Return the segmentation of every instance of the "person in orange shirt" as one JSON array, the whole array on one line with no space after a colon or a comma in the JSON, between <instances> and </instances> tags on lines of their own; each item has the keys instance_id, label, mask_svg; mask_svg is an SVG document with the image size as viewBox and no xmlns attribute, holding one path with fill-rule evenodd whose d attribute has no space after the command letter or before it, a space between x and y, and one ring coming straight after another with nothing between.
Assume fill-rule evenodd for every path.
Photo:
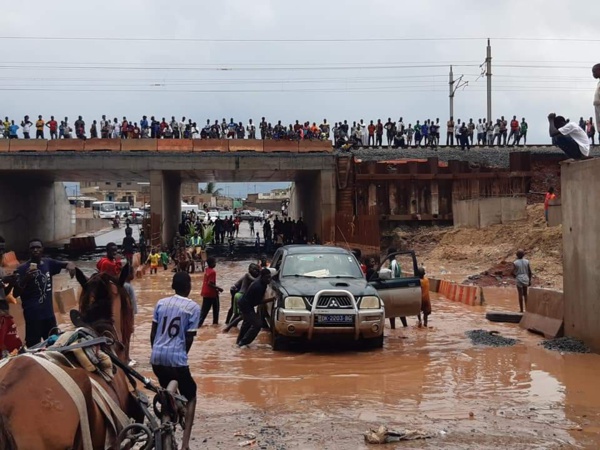
<instances>
[{"instance_id":1,"label":"person in orange shirt","mask_svg":"<svg viewBox=\"0 0 600 450\"><path fill-rule=\"evenodd\" d=\"M375 132L377 127L374 124L372 120L371 119L370 123L367 128L368 132L368 144L366 145L375 145Z\"/></svg>"},{"instance_id":2,"label":"person in orange shirt","mask_svg":"<svg viewBox=\"0 0 600 450\"><path fill-rule=\"evenodd\" d=\"M421 313L423 313L423 324L426 329L428 325L428 317L432 312L431 308L431 304L429 290L429 281L425 274L425 270L422 266L417 270L420 278L421 290L421 311L418 316L418 323L421 328Z\"/></svg>"},{"instance_id":3,"label":"person in orange shirt","mask_svg":"<svg viewBox=\"0 0 600 450\"><path fill-rule=\"evenodd\" d=\"M548 212L549 210L549 202L552 200L556 199L556 196L554 192L554 188L550 187L545 195L544 208L544 213L547 226L548 226L549 218Z\"/></svg>"}]
</instances>

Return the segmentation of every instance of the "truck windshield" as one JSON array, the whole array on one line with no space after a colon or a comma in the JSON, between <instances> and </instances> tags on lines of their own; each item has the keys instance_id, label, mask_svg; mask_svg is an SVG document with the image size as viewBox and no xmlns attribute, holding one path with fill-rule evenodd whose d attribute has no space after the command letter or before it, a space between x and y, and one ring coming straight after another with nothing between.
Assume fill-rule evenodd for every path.
<instances>
[{"instance_id":1,"label":"truck windshield","mask_svg":"<svg viewBox=\"0 0 600 450\"><path fill-rule=\"evenodd\" d=\"M281 276L287 277L334 278L365 278L354 257L346 254L299 254L297 255L288 255L284 260Z\"/></svg>"}]
</instances>

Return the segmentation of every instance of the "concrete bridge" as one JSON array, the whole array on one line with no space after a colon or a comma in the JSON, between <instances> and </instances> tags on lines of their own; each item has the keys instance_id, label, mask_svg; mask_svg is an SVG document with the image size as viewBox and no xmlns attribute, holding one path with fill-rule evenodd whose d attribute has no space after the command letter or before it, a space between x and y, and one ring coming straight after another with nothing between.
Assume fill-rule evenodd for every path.
<instances>
[{"instance_id":1,"label":"concrete bridge","mask_svg":"<svg viewBox=\"0 0 600 450\"><path fill-rule=\"evenodd\" d=\"M181 183L185 181L200 182L265 182L288 181L294 182L291 213L296 217L303 216L310 233L317 233L323 240L333 240L335 231L336 193L336 159L329 142L302 142L247 140L209 140L96 139L87 141L77 140L12 140L0 141L0 235L4 236L11 248L25 249L29 238L36 237L49 242L70 236L72 218L61 181L115 181L150 182L151 226L152 236L170 243L180 219Z\"/></svg>"}]
</instances>

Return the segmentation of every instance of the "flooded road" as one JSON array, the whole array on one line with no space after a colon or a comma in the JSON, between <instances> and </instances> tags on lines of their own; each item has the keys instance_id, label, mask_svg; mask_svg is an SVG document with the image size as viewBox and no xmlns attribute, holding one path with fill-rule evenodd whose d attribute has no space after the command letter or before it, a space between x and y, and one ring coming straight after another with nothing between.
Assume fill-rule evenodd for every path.
<instances>
[{"instance_id":1,"label":"flooded road","mask_svg":"<svg viewBox=\"0 0 600 450\"><path fill-rule=\"evenodd\" d=\"M490 449L499 447L515 449L596 448L600 447L600 390L596 387L600 368L600 356L591 354L564 354L548 351L538 345L542 338L521 330L517 325L489 323L484 318L485 309L516 310L515 290L491 288L485 291L488 307L471 307L434 297L429 329L417 328L415 318L409 318L409 328L387 329L383 350L355 351L312 348L289 353L272 351L265 331L249 349L238 349L235 344L236 330L224 335L221 326L206 325L200 330L190 353L190 365L199 393L193 448L231 449L247 439L234 436L237 431L256 433L259 448L278 449L367 449L362 433L383 424L392 429L419 429L436 434L432 439L386 445L380 448ZM158 299L173 294L170 288L172 271L161 272L134 281L139 307L131 352L139 371L151 377L149 336L153 308ZM492 348L474 347L464 333L474 329L494 330L520 341L515 347ZM219 261L217 266L218 284L226 290L244 273L250 261ZM202 273L192 275L193 285L192 298L200 303ZM229 294L221 299L221 325L229 307ZM55 284L64 284L67 276L61 275Z\"/></svg>"}]
</instances>

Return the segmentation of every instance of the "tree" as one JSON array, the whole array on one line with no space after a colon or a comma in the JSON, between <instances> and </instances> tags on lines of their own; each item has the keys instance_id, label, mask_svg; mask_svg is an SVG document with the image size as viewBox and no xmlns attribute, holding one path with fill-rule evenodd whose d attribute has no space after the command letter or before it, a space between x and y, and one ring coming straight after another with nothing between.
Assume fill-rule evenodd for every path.
<instances>
[{"instance_id":1,"label":"tree","mask_svg":"<svg viewBox=\"0 0 600 450\"><path fill-rule=\"evenodd\" d=\"M205 188L200 188L200 193L205 194L211 194L214 196L218 196L222 194L222 189L220 188L216 188L216 183L211 181L207 183Z\"/></svg>"}]
</instances>

